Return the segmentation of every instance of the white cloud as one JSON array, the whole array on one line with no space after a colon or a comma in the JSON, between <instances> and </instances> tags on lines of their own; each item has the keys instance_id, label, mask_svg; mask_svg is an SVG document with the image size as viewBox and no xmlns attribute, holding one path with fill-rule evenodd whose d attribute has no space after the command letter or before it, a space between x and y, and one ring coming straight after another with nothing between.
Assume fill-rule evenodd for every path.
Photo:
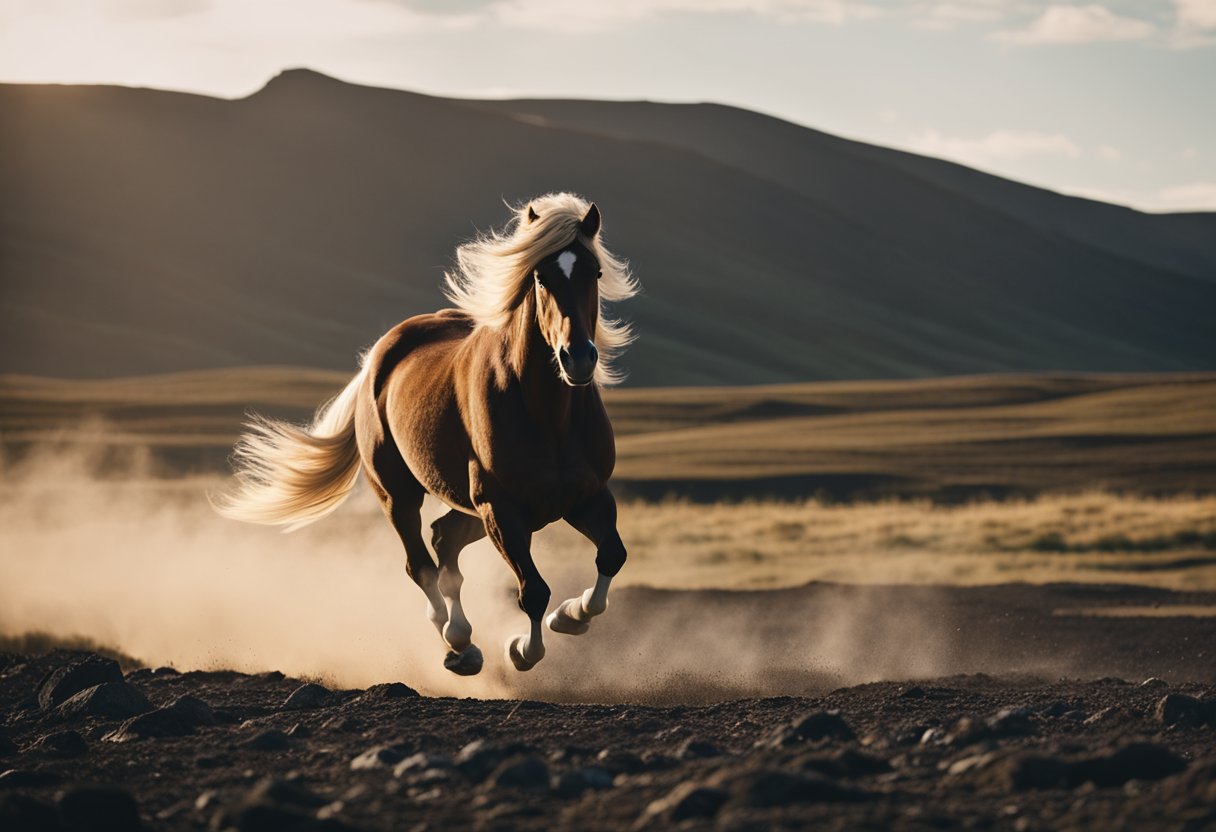
<instances>
[{"instance_id":1,"label":"white cloud","mask_svg":"<svg viewBox=\"0 0 1216 832\"><path fill-rule=\"evenodd\" d=\"M1199 29L1216 29L1216 0L1174 0L1178 23L1182 26L1191 27Z\"/></svg>"},{"instance_id":2,"label":"white cloud","mask_svg":"<svg viewBox=\"0 0 1216 832\"><path fill-rule=\"evenodd\" d=\"M1007 15L1007 3L1003 0L954 0L950 2L936 2L912 9L911 24L919 29L950 30L966 24L987 23L1002 19Z\"/></svg>"},{"instance_id":3,"label":"white cloud","mask_svg":"<svg viewBox=\"0 0 1216 832\"><path fill-rule=\"evenodd\" d=\"M1100 145L1095 151L1097 156L1104 161L1113 162L1120 160L1123 156L1118 149L1108 145Z\"/></svg>"},{"instance_id":4,"label":"white cloud","mask_svg":"<svg viewBox=\"0 0 1216 832\"><path fill-rule=\"evenodd\" d=\"M1118 15L1101 5L1091 4L1080 6L1055 5L1046 9L1024 29L995 31L990 37L994 40L1018 44L1072 44L1107 41L1125 41L1146 39L1155 33L1156 27L1148 21Z\"/></svg>"},{"instance_id":5,"label":"white cloud","mask_svg":"<svg viewBox=\"0 0 1216 832\"><path fill-rule=\"evenodd\" d=\"M1216 182L1198 182L1163 188L1156 193L1158 204L1161 210L1205 210L1216 211Z\"/></svg>"},{"instance_id":6,"label":"white cloud","mask_svg":"<svg viewBox=\"0 0 1216 832\"><path fill-rule=\"evenodd\" d=\"M1185 49L1216 45L1216 0L1174 0L1176 16L1176 27L1170 35L1168 42L1171 47L1178 49Z\"/></svg>"},{"instance_id":7,"label":"white cloud","mask_svg":"<svg viewBox=\"0 0 1216 832\"><path fill-rule=\"evenodd\" d=\"M1085 187L1064 187L1061 192L1109 203L1130 206L1142 211L1163 212L1216 211L1216 182L1196 182L1148 191L1125 190Z\"/></svg>"},{"instance_id":8,"label":"white cloud","mask_svg":"<svg viewBox=\"0 0 1216 832\"><path fill-rule=\"evenodd\" d=\"M908 139L906 145L915 151L923 154L945 158L978 167L988 167L994 164L1032 157L1055 157L1076 159L1082 155L1082 149L1067 136L1033 131L997 130L978 138L966 138L945 136L932 128Z\"/></svg>"},{"instance_id":9,"label":"white cloud","mask_svg":"<svg viewBox=\"0 0 1216 832\"><path fill-rule=\"evenodd\" d=\"M782 22L808 22L830 24L840 24L877 17L880 13L878 6L859 0L598 0L594 2L573 2L569 0L503 0L485 6L484 13L498 23L521 28L575 31L592 31L623 24L639 22L670 14L749 14Z\"/></svg>"}]
</instances>

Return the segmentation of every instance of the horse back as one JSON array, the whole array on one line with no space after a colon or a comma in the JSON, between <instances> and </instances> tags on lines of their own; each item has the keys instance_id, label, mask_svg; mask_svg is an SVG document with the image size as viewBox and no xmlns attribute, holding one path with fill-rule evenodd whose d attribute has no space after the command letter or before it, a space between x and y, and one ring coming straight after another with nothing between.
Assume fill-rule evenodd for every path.
<instances>
[{"instance_id":1,"label":"horse back","mask_svg":"<svg viewBox=\"0 0 1216 832\"><path fill-rule=\"evenodd\" d=\"M408 472L422 487L454 507L471 510L467 488L469 441L461 423L453 379L453 355L474 329L472 317L458 310L444 310L409 318L382 336L365 358L366 388L361 398L356 430L364 463L371 476L384 468L396 468L398 476Z\"/></svg>"}]
</instances>

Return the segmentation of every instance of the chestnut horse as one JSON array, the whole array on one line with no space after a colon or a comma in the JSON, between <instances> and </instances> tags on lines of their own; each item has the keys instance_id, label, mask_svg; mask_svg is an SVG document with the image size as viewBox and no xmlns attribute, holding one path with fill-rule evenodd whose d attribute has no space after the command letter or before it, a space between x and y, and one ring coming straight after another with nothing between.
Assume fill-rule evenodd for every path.
<instances>
[{"instance_id":1,"label":"chestnut horse","mask_svg":"<svg viewBox=\"0 0 1216 832\"><path fill-rule=\"evenodd\" d=\"M625 563L626 551L617 530L617 507L607 484L615 464L615 438L598 387L617 380L610 361L631 339L628 327L603 315L603 302L631 297L637 288L626 264L612 256L600 242L600 210L572 194L545 195L520 208L504 231L486 234L457 248L458 269L446 275L445 293L457 308L411 317L388 332L363 356L361 372L304 427L255 417L235 448L236 488L216 501L219 512L236 519L298 528L332 512L353 489L361 468L405 547L407 572L427 597L428 615L448 647L444 665L459 675L477 674L484 663L461 603L460 552L487 534L517 577L519 606L530 620L530 632L507 640L506 654L518 671L530 670L545 654L541 627L551 595L530 554L532 533L561 518L596 544L597 580L582 595L563 602L546 619L550 630L578 636L606 609L609 584ZM428 492L451 509L431 525L434 560L422 537L420 509Z\"/></svg>"}]
</instances>

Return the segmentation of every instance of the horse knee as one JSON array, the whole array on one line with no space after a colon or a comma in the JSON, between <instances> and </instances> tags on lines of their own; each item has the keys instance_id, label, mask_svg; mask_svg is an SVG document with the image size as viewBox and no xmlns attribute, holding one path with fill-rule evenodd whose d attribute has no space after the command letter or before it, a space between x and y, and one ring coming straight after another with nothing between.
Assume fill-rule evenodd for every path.
<instances>
[{"instance_id":1,"label":"horse knee","mask_svg":"<svg viewBox=\"0 0 1216 832\"><path fill-rule=\"evenodd\" d=\"M627 553L619 535L614 534L611 539L604 542L597 551L596 564L598 573L609 577L615 577L626 561Z\"/></svg>"},{"instance_id":2,"label":"horse knee","mask_svg":"<svg viewBox=\"0 0 1216 832\"><path fill-rule=\"evenodd\" d=\"M519 605L521 609L532 620L540 620L547 609L551 596L551 590L542 579L537 579L521 582L519 593Z\"/></svg>"},{"instance_id":3,"label":"horse knee","mask_svg":"<svg viewBox=\"0 0 1216 832\"><path fill-rule=\"evenodd\" d=\"M440 568L438 575L438 587L441 593L446 597L451 597L457 595L461 590L463 583L463 575L459 570L448 566L444 566Z\"/></svg>"}]
</instances>

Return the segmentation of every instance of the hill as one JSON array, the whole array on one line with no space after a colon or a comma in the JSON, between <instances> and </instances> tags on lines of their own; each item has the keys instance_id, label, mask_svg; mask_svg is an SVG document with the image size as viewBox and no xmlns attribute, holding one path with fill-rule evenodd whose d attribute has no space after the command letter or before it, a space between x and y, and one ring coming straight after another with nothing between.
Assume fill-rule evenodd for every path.
<instances>
[{"instance_id":1,"label":"hill","mask_svg":"<svg viewBox=\"0 0 1216 832\"><path fill-rule=\"evenodd\" d=\"M1216 367L1216 331L1209 325L1216 298L1216 214L1151 215L1031 188L942 162L852 142L752 113L711 105L459 101L352 85L304 70L285 72L241 101L119 87L0 86L0 371L67 377L96 377L262 364L352 369L356 352L404 317L442 305L438 282L457 242L505 217L501 201L555 189L578 190L600 203L610 244L633 261L646 293L620 311L637 322L641 338L625 360L634 386L769 383L811 379L898 378L1013 371L1186 371Z\"/></svg>"}]
</instances>

